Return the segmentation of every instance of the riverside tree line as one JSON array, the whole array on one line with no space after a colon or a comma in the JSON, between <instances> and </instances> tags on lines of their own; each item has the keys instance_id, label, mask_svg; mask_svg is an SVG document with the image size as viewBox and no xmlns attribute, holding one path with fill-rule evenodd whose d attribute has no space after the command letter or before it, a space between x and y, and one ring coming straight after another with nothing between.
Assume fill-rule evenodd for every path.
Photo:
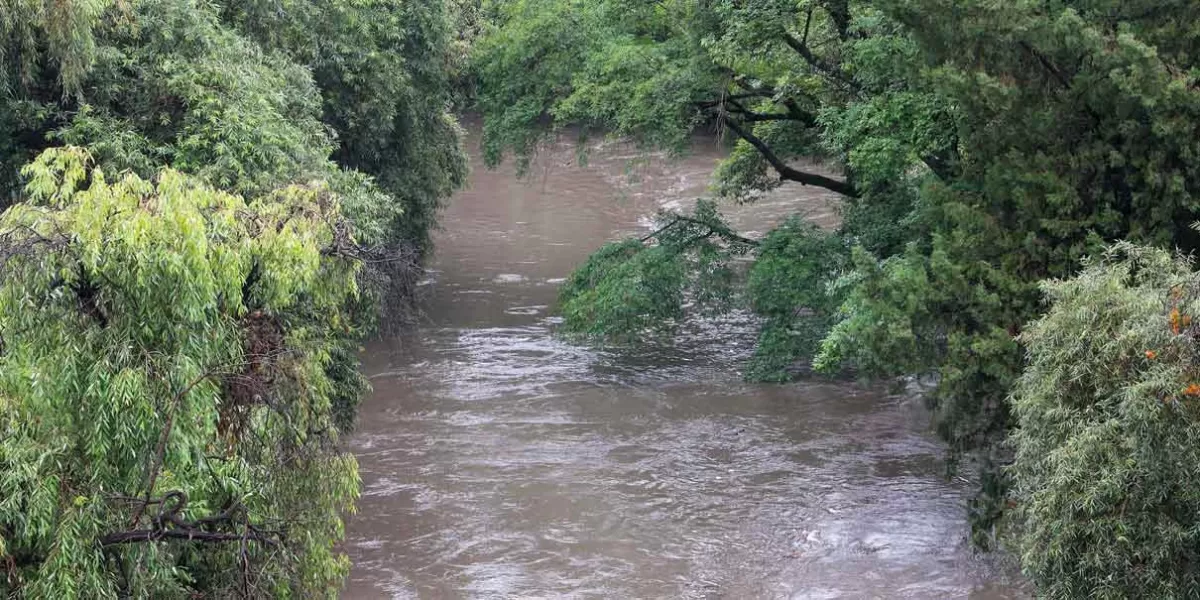
<instances>
[{"instance_id":1,"label":"riverside tree line","mask_svg":"<svg viewBox=\"0 0 1200 600\"><path fill-rule=\"evenodd\" d=\"M562 288L563 333L581 339L627 343L670 332L691 318L746 307L759 315L762 328L747 378L783 382L810 371L884 378L919 375L937 383L929 397L937 430L961 458L977 459L983 485L970 509L977 544L1009 548L1046 597L1200 597L1200 277L1188 256L1199 244L1200 2L1183 0L198 0L0 0L0 291L0 595L36 598L335 596L349 566L337 546L359 488L354 462L341 445L366 387L355 356L361 338L405 319L439 205L465 180L466 167L450 105L470 106L484 115L484 153L492 165L511 155L521 167L561 127L631 138L649 149L683 152L694 131L718 131L733 147L714 175L714 197L749 203L776 186L808 186L838 200L843 218L836 232L818 229L798 215L757 240L731 229L712 200L685 214L666 214L651 235L607 244L582 265Z\"/></svg>"}]
</instances>

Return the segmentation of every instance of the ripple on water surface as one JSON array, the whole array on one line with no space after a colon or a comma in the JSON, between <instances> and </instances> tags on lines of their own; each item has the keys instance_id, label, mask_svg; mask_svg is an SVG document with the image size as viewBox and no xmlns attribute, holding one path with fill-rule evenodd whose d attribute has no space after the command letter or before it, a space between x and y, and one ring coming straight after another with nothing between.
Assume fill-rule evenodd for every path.
<instances>
[{"instance_id":1,"label":"ripple on water surface","mask_svg":"<svg viewBox=\"0 0 1200 600\"><path fill-rule=\"evenodd\" d=\"M660 357L661 370L644 368L651 357L588 350L553 339L543 324L524 327L430 330L419 344L423 360L392 368L373 378L377 398L363 408L363 430L354 438L365 482L360 514L353 522L356 569L349 596L366 598L382 591L396 597L798 597L959 597L986 592L987 565L974 561L964 547L963 502L968 490L942 478L942 447L923 433L922 416L913 407L871 391L838 384L758 386L741 383L716 360L676 348Z\"/></svg>"}]
</instances>

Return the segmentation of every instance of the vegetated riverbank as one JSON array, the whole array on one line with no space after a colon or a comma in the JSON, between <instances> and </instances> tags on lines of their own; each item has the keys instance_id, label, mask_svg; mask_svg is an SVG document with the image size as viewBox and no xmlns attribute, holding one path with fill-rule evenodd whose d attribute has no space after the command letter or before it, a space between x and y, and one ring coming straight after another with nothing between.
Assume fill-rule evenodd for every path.
<instances>
[{"instance_id":1,"label":"vegetated riverbank","mask_svg":"<svg viewBox=\"0 0 1200 600\"><path fill-rule=\"evenodd\" d=\"M344 446L365 388L355 349L397 297L405 297L415 254L426 247L437 209L464 180L466 164L450 103L451 31L446 7L440 0L363 2L294 0L278 1L22 0L0 8L0 299L0 598L327 597L340 591L350 564L338 549L359 489L357 465Z\"/></svg>"}]
</instances>

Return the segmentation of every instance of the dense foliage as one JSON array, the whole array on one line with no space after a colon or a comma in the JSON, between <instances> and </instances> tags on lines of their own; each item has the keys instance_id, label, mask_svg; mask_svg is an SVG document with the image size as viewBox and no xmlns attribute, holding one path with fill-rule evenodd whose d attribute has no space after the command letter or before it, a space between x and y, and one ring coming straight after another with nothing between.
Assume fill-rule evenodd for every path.
<instances>
[{"instance_id":1,"label":"dense foliage","mask_svg":"<svg viewBox=\"0 0 1200 600\"><path fill-rule=\"evenodd\" d=\"M354 458L338 450L325 365L337 345L348 296L354 293L356 263L321 252L339 243L338 206L324 189L284 188L249 204L169 169L150 182L129 174L110 184L101 170L88 170L83 151L54 149L44 152L25 172L30 176L28 201L8 209L0 223L4 236L0 326L5 346L0 362L0 499L0 549L9 564L4 586L40 598L168 597L199 591L215 595L323 595L337 589L348 565L333 549L341 533L341 512L350 508L358 491Z\"/></svg>"},{"instance_id":2,"label":"dense foliage","mask_svg":"<svg viewBox=\"0 0 1200 600\"><path fill-rule=\"evenodd\" d=\"M710 127L737 140L715 175L714 190L719 196L750 203L764 191L789 183L821 188L842 198L843 223L831 237L787 222L756 246L744 299L763 316L764 328L750 377L778 380L799 360L825 370L849 368L876 376L931 375L937 430L958 450L983 449L986 462L1011 460L1002 443L1013 424L1008 397L1026 362L1017 336L1045 310L1039 281L1076 275L1084 259L1117 240L1192 250L1198 238L1187 226L1200 211L1195 194L1200 188L1200 89L1197 74L1200 4L1188 1L792 0L635 2L628 0L513 0L500 3L494 28L476 46L480 107L486 116L485 151L493 162L512 152L523 161L547 132L568 124L630 137L650 146L680 151L691 131ZM602 338L631 331L588 319L632 298L634 314L678 318L691 297L686 293L628 296L630 290L657 288L645 278L660 272L673 291L688 275L656 266L683 250L650 253L664 243L648 240L613 245L584 267L637 285L607 280L584 295L569 280L565 328ZM972 512L981 530L991 530L1006 496L1004 478L992 473Z\"/></svg>"},{"instance_id":3,"label":"dense foliage","mask_svg":"<svg viewBox=\"0 0 1200 600\"><path fill-rule=\"evenodd\" d=\"M337 146L332 158L338 165L370 175L382 190L396 199L394 205L402 215L391 224L400 238L428 250L428 236L442 202L465 181L467 163L460 147L458 125L449 113L452 52L450 24L444 3L439 0L410 1L332 2L325 0L253 0L226 3L222 16L269 51L277 51L310 70L323 100L323 120L334 132Z\"/></svg>"},{"instance_id":4,"label":"dense foliage","mask_svg":"<svg viewBox=\"0 0 1200 600\"><path fill-rule=\"evenodd\" d=\"M1200 308L1200 279L1190 262L1163 251L1119 244L1074 280L1049 282L1045 287L1053 307L1021 335L1028 348L1028 366L1014 388L1014 410L1020 425L1012 439L1018 454L1012 471L1020 516L1019 549L1025 566L1046 596L1104 598L1193 598L1200 588L1200 484L1195 466L1200 460L1200 363L1194 318Z\"/></svg>"},{"instance_id":5,"label":"dense foliage","mask_svg":"<svg viewBox=\"0 0 1200 600\"><path fill-rule=\"evenodd\" d=\"M360 338L410 297L437 208L466 175L458 128L449 113L449 17L442 2L371 1L205 2L194 0L0 0L0 204L8 207L0 219L0 478L0 595L40 597L335 596L347 566L338 549L342 515L358 494L355 462L340 449L339 435L350 429L367 383L357 369Z\"/></svg>"},{"instance_id":6,"label":"dense foliage","mask_svg":"<svg viewBox=\"0 0 1200 600\"><path fill-rule=\"evenodd\" d=\"M584 337L603 335L613 340L632 341L649 331L661 334L673 332L690 314L701 314L718 309L727 301L734 273L731 258L744 254L758 243L735 234L718 216L712 202L701 202L692 216L666 213L660 216L661 227L643 238L611 243L594 253L560 289L560 302L566 331Z\"/></svg>"},{"instance_id":7,"label":"dense foliage","mask_svg":"<svg viewBox=\"0 0 1200 600\"><path fill-rule=\"evenodd\" d=\"M16 16L0 17L0 30L23 34L7 36L0 90L0 121L12 134L8 147L0 141L0 196L12 198L22 185L16 170L43 148L62 142L88 147L99 164L111 172L129 169L148 178L163 164L193 174L223 189L248 194L267 192L282 182L323 179L345 198L346 211L359 223L366 244L425 252L438 207L465 179L466 165L455 120L446 112L450 91L446 68L450 50L447 19L442 2L233 2L217 4L175 0L18 2ZM89 65L87 71L67 77L67 63L55 62L60 53ZM79 47L57 51L53 35L64 27L72 30L66 37Z\"/></svg>"}]
</instances>

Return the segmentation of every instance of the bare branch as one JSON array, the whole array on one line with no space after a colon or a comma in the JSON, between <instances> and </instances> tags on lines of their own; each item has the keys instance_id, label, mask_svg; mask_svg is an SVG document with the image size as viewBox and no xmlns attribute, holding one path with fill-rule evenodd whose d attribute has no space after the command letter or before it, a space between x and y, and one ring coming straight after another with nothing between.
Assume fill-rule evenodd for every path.
<instances>
[{"instance_id":1,"label":"bare branch","mask_svg":"<svg viewBox=\"0 0 1200 600\"><path fill-rule=\"evenodd\" d=\"M114 533L106 535L100 539L101 546L109 546L122 544L160 541L166 539L173 539L202 542L225 542L240 541L244 539L273 543L275 542L255 534L248 535L185 530L142 529Z\"/></svg>"},{"instance_id":2,"label":"bare branch","mask_svg":"<svg viewBox=\"0 0 1200 600\"><path fill-rule=\"evenodd\" d=\"M1020 41L1018 45L1037 60L1042 67L1065 89L1071 89L1071 84L1068 78L1063 74L1061 70L1057 67L1043 54L1034 48L1028 42Z\"/></svg>"},{"instance_id":3,"label":"bare branch","mask_svg":"<svg viewBox=\"0 0 1200 600\"><path fill-rule=\"evenodd\" d=\"M148 481L143 503L135 511L131 526L136 526L144 513L145 508L150 505L150 498L161 470L162 463L164 459L166 446L173 426L175 412L180 402L196 385L218 373L211 370L207 370L191 381L187 385L174 395L170 403L166 417L166 421L158 439L148 475Z\"/></svg>"},{"instance_id":4,"label":"bare branch","mask_svg":"<svg viewBox=\"0 0 1200 600\"><path fill-rule=\"evenodd\" d=\"M111 533L100 538L99 542L102 547L124 544L154 542L165 540L180 540L206 543L239 542L244 546L247 542L252 541L268 545L277 545L283 538L282 532L261 530L246 520L243 505L232 501L221 514L190 521L181 516L189 501L185 492L176 490L166 493L162 498L146 498L141 508L158 505L159 510L152 520L152 527ZM212 531L220 525L241 525L242 531L238 532ZM121 500L131 500L127 497L120 496ZM241 515L240 524L235 518Z\"/></svg>"}]
</instances>

